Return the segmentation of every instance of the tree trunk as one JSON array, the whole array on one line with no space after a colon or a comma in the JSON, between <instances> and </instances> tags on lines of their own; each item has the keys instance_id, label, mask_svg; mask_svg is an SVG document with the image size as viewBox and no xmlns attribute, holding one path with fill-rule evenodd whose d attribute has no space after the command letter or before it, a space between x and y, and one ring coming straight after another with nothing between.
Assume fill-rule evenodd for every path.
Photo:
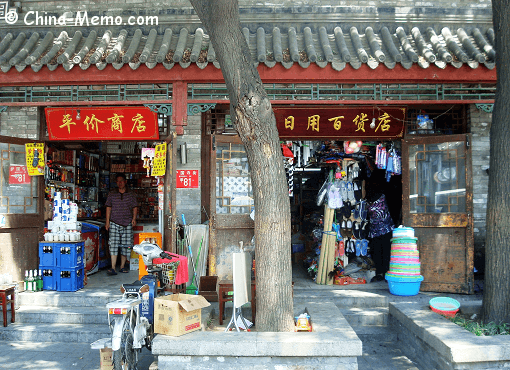
<instances>
[{"instance_id":1,"label":"tree trunk","mask_svg":"<svg viewBox=\"0 0 510 370\"><path fill-rule=\"evenodd\" d=\"M510 4L510 0L493 0L493 18L496 40L497 87L490 134L490 170L487 212L487 234L485 250L486 260L482 320L486 323L491 322L500 323L505 322L510 324L510 229L509 225L510 213L510 168L507 162L510 158L510 97L510 15L508 11Z\"/></svg>"},{"instance_id":2,"label":"tree trunk","mask_svg":"<svg viewBox=\"0 0 510 370\"><path fill-rule=\"evenodd\" d=\"M270 102L254 64L246 41L241 29L238 4L238 0L190 0L208 33L217 56L229 94L233 121L246 150L250 167L254 195L255 215L255 238L257 306L257 331L291 331L293 327L293 312L292 289L290 204L282 154L275 119Z\"/></svg>"}]
</instances>

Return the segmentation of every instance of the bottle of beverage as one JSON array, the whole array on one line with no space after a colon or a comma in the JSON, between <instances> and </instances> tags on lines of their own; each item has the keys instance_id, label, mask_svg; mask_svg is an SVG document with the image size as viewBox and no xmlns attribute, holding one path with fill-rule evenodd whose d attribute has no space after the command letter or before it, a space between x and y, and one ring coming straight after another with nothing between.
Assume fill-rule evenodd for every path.
<instances>
[{"instance_id":1,"label":"bottle of beverage","mask_svg":"<svg viewBox=\"0 0 510 370\"><path fill-rule=\"evenodd\" d=\"M43 283L42 272L39 268L38 273L38 291L42 291L43 289Z\"/></svg>"},{"instance_id":2,"label":"bottle of beverage","mask_svg":"<svg viewBox=\"0 0 510 370\"><path fill-rule=\"evenodd\" d=\"M32 270L29 270L28 280L27 289L28 292L33 292L33 282L34 282Z\"/></svg>"},{"instance_id":3,"label":"bottle of beverage","mask_svg":"<svg viewBox=\"0 0 510 370\"><path fill-rule=\"evenodd\" d=\"M33 272L33 279L34 277L33 284L33 291L36 292L38 291L38 274L36 269L34 269Z\"/></svg>"},{"instance_id":4,"label":"bottle of beverage","mask_svg":"<svg viewBox=\"0 0 510 370\"><path fill-rule=\"evenodd\" d=\"M28 270L25 270L24 288L25 291L29 291L28 284L29 279L29 275Z\"/></svg>"}]
</instances>

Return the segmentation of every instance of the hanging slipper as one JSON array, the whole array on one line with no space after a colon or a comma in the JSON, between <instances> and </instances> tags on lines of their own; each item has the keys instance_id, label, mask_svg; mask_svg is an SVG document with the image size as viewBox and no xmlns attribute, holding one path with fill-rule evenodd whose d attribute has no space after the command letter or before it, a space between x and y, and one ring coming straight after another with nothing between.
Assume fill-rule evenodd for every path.
<instances>
[{"instance_id":1,"label":"hanging slipper","mask_svg":"<svg viewBox=\"0 0 510 370\"><path fill-rule=\"evenodd\" d=\"M345 202L348 200L347 183L346 181L341 181L340 184L340 192L343 202Z\"/></svg>"},{"instance_id":2,"label":"hanging slipper","mask_svg":"<svg viewBox=\"0 0 510 370\"><path fill-rule=\"evenodd\" d=\"M352 203L356 201L354 194L354 190L353 183L351 182L347 182L347 192L348 200Z\"/></svg>"},{"instance_id":3,"label":"hanging slipper","mask_svg":"<svg viewBox=\"0 0 510 370\"><path fill-rule=\"evenodd\" d=\"M361 242L361 254L362 256L366 256L368 253L368 240L364 239L362 239Z\"/></svg>"},{"instance_id":4,"label":"hanging slipper","mask_svg":"<svg viewBox=\"0 0 510 370\"><path fill-rule=\"evenodd\" d=\"M349 238L353 236L352 231L352 225L353 225L351 220L347 220L346 225L346 233L348 238L349 236Z\"/></svg>"},{"instance_id":5,"label":"hanging slipper","mask_svg":"<svg viewBox=\"0 0 510 370\"><path fill-rule=\"evenodd\" d=\"M361 240L357 239L355 242L355 247L356 255L358 258L361 254Z\"/></svg>"},{"instance_id":6,"label":"hanging slipper","mask_svg":"<svg viewBox=\"0 0 510 370\"><path fill-rule=\"evenodd\" d=\"M353 223L352 232L354 237L358 239L360 239L360 232L361 228L360 227L360 223L355 221Z\"/></svg>"},{"instance_id":7,"label":"hanging slipper","mask_svg":"<svg viewBox=\"0 0 510 370\"><path fill-rule=\"evenodd\" d=\"M339 241L338 246L338 252L339 256L344 256L345 254L345 244L343 239Z\"/></svg>"},{"instance_id":8,"label":"hanging slipper","mask_svg":"<svg viewBox=\"0 0 510 370\"><path fill-rule=\"evenodd\" d=\"M361 185L359 181L354 181L353 183L354 193L354 197L357 202L361 200L362 194Z\"/></svg>"}]
</instances>

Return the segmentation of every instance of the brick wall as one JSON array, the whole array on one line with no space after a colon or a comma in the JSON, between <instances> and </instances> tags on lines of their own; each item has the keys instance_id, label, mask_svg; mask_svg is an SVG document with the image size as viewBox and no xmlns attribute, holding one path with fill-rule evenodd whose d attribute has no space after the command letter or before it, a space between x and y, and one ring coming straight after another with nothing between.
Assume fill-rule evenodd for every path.
<instances>
[{"instance_id":1,"label":"brick wall","mask_svg":"<svg viewBox=\"0 0 510 370\"><path fill-rule=\"evenodd\" d=\"M176 215L180 221L180 215L184 214L188 224L201 224L201 173L201 114L187 117L187 126L184 126L184 135L178 136L176 140L178 147L176 165L176 169L199 170L199 187L190 189L176 189L176 200L175 204L176 210ZM187 146L187 163L183 165L180 159L180 145L185 143Z\"/></svg>"},{"instance_id":2,"label":"brick wall","mask_svg":"<svg viewBox=\"0 0 510 370\"><path fill-rule=\"evenodd\" d=\"M40 122L37 107L21 107L9 106L6 110L0 114L0 135L7 136L32 139L36 140L39 139L39 132Z\"/></svg>"},{"instance_id":3,"label":"brick wall","mask_svg":"<svg viewBox=\"0 0 510 370\"><path fill-rule=\"evenodd\" d=\"M472 137L472 164L473 186L473 208L475 253L482 253L484 248L486 233L486 216L488 185L489 177L487 171L489 167L490 137L490 128L493 114L477 109L473 103L470 107L470 125Z\"/></svg>"}]
</instances>

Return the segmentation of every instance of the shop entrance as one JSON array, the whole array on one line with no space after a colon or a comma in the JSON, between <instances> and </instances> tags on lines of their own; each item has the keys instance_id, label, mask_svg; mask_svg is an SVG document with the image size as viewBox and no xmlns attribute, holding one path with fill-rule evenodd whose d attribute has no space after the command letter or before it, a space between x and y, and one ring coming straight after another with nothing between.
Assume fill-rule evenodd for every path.
<instances>
[{"instance_id":1,"label":"shop entrance","mask_svg":"<svg viewBox=\"0 0 510 370\"><path fill-rule=\"evenodd\" d=\"M420 289L425 291L448 292L466 294L472 294L474 290L473 261L474 252L472 196L471 151L469 145L471 135L452 135L409 138L403 141L403 182L404 186L403 207L403 220L405 225L414 228L422 261L422 274L424 278Z\"/></svg>"},{"instance_id":2,"label":"shop entrance","mask_svg":"<svg viewBox=\"0 0 510 370\"><path fill-rule=\"evenodd\" d=\"M292 250L293 262L306 268L310 277L320 284L327 284L326 279L319 271L324 270L338 277L336 284L343 284L340 272L348 265L359 267L358 272L351 274L350 283L369 282L378 273L378 279L382 279L389 260L390 240L386 240L385 255L379 236L390 233L392 227L400 225L402 216L402 186L400 141L291 141L282 143L283 154L286 158L292 219ZM373 203L379 200L384 203L386 219L384 226L387 230L370 229L370 217ZM334 249L329 253L335 253L334 265L323 270L320 255L326 249ZM332 229L335 235L329 242L325 241L326 230Z\"/></svg>"}]
</instances>

